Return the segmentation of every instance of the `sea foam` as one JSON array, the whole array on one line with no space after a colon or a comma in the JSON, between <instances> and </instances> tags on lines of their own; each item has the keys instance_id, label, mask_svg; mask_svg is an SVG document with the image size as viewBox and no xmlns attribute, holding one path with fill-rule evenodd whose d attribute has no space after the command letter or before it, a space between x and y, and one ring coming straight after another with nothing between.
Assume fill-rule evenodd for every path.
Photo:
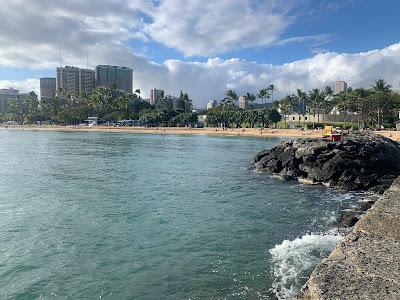
<instances>
[{"instance_id":1,"label":"sea foam","mask_svg":"<svg viewBox=\"0 0 400 300\"><path fill-rule=\"evenodd\" d=\"M323 234L307 234L295 239L291 241L285 240L280 244L276 245L269 251L271 255L271 268L274 279L272 287L272 291L278 299L293 299L312 271L315 266L321 261L321 259L327 256L343 238L337 231L333 230Z\"/></svg>"}]
</instances>

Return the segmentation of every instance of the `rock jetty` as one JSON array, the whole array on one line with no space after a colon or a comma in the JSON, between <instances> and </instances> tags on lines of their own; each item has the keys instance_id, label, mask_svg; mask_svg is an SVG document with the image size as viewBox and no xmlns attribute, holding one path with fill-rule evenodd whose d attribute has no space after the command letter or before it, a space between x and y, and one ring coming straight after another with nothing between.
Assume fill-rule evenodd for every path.
<instances>
[{"instance_id":1,"label":"rock jetty","mask_svg":"<svg viewBox=\"0 0 400 300\"><path fill-rule=\"evenodd\" d=\"M400 194L400 176L385 193L367 212L355 225L353 229L327 258L314 270L309 279L298 294L298 299L307 300L352 299L400 299Z\"/></svg>"},{"instance_id":2,"label":"rock jetty","mask_svg":"<svg viewBox=\"0 0 400 300\"><path fill-rule=\"evenodd\" d=\"M297 179L301 182L313 184L323 184L330 187L336 187L344 191L361 190L382 193L389 188L396 177L400 175L400 144L385 137L371 133L360 133L343 136L341 141L334 142L320 138L304 138L283 142L272 148L258 153L251 163L252 167L261 172L265 172L277 175L284 179Z\"/></svg>"}]
</instances>

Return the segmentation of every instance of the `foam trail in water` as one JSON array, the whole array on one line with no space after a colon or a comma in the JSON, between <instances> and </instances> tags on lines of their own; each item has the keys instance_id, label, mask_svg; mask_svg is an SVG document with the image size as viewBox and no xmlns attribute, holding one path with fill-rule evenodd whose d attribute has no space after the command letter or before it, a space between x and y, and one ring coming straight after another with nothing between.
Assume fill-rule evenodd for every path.
<instances>
[{"instance_id":1,"label":"foam trail in water","mask_svg":"<svg viewBox=\"0 0 400 300\"><path fill-rule=\"evenodd\" d=\"M307 234L292 241L285 240L280 244L269 250L272 257L272 270L274 278L272 291L278 299L293 299L300 288L315 266L320 262L322 258L327 256L343 238L337 231L331 231L324 234Z\"/></svg>"}]
</instances>

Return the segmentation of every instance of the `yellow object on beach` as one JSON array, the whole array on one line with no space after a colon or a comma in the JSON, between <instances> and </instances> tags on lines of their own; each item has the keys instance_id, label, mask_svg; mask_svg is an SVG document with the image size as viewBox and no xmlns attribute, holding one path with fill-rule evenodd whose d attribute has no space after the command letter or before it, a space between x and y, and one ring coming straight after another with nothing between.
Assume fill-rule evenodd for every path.
<instances>
[{"instance_id":1,"label":"yellow object on beach","mask_svg":"<svg viewBox=\"0 0 400 300\"><path fill-rule=\"evenodd\" d=\"M322 132L323 137L327 137L331 135L332 134L333 126L325 126L323 130L323 134Z\"/></svg>"}]
</instances>

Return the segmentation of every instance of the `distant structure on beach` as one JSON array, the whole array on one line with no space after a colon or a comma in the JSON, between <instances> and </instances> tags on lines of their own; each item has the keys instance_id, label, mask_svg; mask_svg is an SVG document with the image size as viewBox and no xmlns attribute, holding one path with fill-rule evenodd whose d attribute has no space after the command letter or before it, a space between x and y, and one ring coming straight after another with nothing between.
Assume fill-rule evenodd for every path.
<instances>
[{"instance_id":1,"label":"distant structure on beach","mask_svg":"<svg viewBox=\"0 0 400 300\"><path fill-rule=\"evenodd\" d=\"M248 104L247 100L245 96L240 96L239 99L239 108L243 109L247 109Z\"/></svg>"},{"instance_id":2,"label":"distant structure on beach","mask_svg":"<svg viewBox=\"0 0 400 300\"><path fill-rule=\"evenodd\" d=\"M180 100L179 98L174 96L168 95L167 98L167 100L171 101L172 106L172 110L176 111L177 110L181 108L180 105Z\"/></svg>"},{"instance_id":3,"label":"distant structure on beach","mask_svg":"<svg viewBox=\"0 0 400 300\"><path fill-rule=\"evenodd\" d=\"M207 107L206 105L207 110L217 107L217 101L215 100L210 100L209 102L208 100Z\"/></svg>"},{"instance_id":4,"label":"distant structure on beach","mask_svg":"<svg viewBox=\"0 0 400 300\"><path fill-rule=\"evenodd\" d=\"M156 103L158 101L164 97L164 90L159 90L155 88L151 90L150 91L150 101L149 103L154 106Z\"/></svg>"},{"instance_id":5,"label":"distant structure on beach","mask_svg":"<svg viewBox=\"0 0 400 300\"><path fill-rule=\"evenodd\" d=\"M95 71L88 69L81 69L76 67L70 66L63 67L57 67L56 90L58 95L63 97L72 96L77 96L81 93L90 93L94 90L95 86Z\"/></svg>"},{"instance_id":6,"label":"distant structure on beach","mask_svg":"<svg viewBox=\"0 0 400 300\"><path fill-rule=\"evenodd\" d=\"M131 68L118 66L104 65L98 65L96 68L96 82L97 86L101 86L103 87L110 88L114 85L117 90L123 91L127 93L132 93L133 87L133 71Z\"/></svg>"},{"instance_id":7,"label":"distant structure on beach","mask_svg":"<svg viewBox=\"0 0 400 300\"><path fill-rule=\"evenodd\" d=\"M24 101L30 99L35 96L35 93L20 93L19 90L13 89L14 88L10 88L8 89L0 89L0 113L4 113L10 108L9 106L10 102L17 101L17 100Z\"/></svg>"},{"instance_id":8,"label":"distant structure on beach","mask_svg":"<svg viewBox=\"0 0 400 300\"><path fill-rule=\"evenodd\" d=\"M8 104L8 102L13 100L17 99L18 95L19 95L19 91L12 88L8 88L10 89L0 89L0 113L2 113L6 112Z\"/></svg>"},{"instance_id":9,"label":"distant structure on beach","mask_svg":"<svg viewBox=\"0 0 400 300\"><path fill-rule=\"evenodd\" d=\"M345 81L337 81L335 84L334 94L336 95L341 93L342 92L346 92L347 90L347 82Z\"/></svg>"},{"instance_id":10,"label":"distant structure on beach","mask_svg":"<svg viewBox=\"0 0 400 300\"><path fill-rule=\"evenodd\" d=\"M50 99L55 97L56 93L56 78L40 78L40 95L42 99Z\"/></svg>"}]
</instances>

